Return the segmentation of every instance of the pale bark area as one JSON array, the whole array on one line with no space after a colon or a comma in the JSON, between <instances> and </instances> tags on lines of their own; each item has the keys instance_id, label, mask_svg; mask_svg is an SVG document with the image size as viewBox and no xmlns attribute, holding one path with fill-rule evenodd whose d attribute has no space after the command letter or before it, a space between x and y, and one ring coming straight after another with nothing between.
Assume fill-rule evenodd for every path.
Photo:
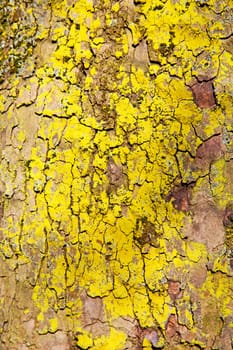
<instances>
[{"instance_id":1,"label":"pale bark area","mask_svg":"<svg viewBox=\"0 0 233 350\"><path fill-rule=\"evenodd\" d=\"M88 0L12 1L0 3L1 24L0 53L1 172L0 185L1 202L0 261L0 350L59 350L82 349L132 350L147 349L231 349L233 340L232 289L233 266L232 239L233 215L232 142L233 78L232 1L168 1L146 0L130 1Z\"/></svg>"}]
</instances>

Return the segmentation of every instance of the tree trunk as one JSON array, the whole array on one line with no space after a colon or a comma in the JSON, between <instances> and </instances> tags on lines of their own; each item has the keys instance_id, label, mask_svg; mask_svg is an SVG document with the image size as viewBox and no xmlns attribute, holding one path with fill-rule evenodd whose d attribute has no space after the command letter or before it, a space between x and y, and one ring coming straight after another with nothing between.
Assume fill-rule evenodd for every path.
<instances>
[{"instance_id":1,"label":"tree trunk","mask_svg":"<svg viewBox=\"0 0 233 350\"><path fill-rule=\"evenodd\" d=\"M233 266L233 161L232 85L233 73L232 1L206 0L187 1L139 0L50 0L2 0L0 6L0 58L1 168L0 191L1 195L0 266L0 350L81 349L105 350L174 349L231 349L233 337L233 313L232 288Z\"/></svg>"}]
</instances>

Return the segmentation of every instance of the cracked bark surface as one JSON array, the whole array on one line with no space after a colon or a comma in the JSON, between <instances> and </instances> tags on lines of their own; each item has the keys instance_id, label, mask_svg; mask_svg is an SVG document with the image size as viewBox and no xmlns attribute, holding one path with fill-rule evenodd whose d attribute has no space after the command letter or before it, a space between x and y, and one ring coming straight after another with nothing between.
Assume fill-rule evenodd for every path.
<instances>
[{"instance_id":1,"label":"cracked bark surface","mask_svg":"<svg viewBox=\"0 0 233 350\"><path fill-rule=\"evenodd\" d=\"M233 348L233 309L232 288L233 266L233 175L232 70L233 65L232 32L233 1L211 0L204 1L147 0L129 1L91 0L34 0L3 0L0 5L0 114L1 171L0 176L0 350L60 350L83 349L103 350L180 349L210 349L228 350Z\"/></svg>"}]
</instances>

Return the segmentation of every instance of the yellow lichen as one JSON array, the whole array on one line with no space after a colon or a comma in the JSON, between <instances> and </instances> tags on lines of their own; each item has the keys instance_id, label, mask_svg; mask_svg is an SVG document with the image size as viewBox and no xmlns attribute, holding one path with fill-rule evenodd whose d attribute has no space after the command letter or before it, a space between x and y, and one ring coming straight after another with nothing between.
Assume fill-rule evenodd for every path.
<instances>
[{"instance_id":1,"label":"yellow lichen","mask_svg":"<svg viewBox=\"0 0 233 350\"><path fill-rule=\"evenodd\" d=\"M219 218L232 194L228 185L232 142L232 53L224 25L218 14L228 10L229 2L224 6L214 1L205 2L168 1L102 2L60 0L51 2L48 12L45 4L40 3L44 17L35 11L35 18L38 22L36 51L38 62L30 73L9 77L9 84L0 98L2 133L1 191L3 199L3 220L1 224L1 253L12 271L25 267L24 275L37 313L37 325L39 334L54 333L63 328L70 330L79 348L124 350L129 342L138 342L137 347L152 349L152 343L142 335L144 330L152 328L162 333L156 346L166 347L169 317L176 314L178 320L177 331L184 346L198 345L204 348L208 342L208 305L217 305L213 313L226 320L232 309L229 260L218 259L205 243L204 232L194 223L200 196L202 205L210 202ZM204 109L193 92L194 84L200 85L211 80L214 105ZM223 133L220 156L200 157L200 146L207 140ZM88 307L90 302L101 300L102 309L94 320ZM207 277L201 275L199 285L192 274L204 268ZM192 237L187 234L187 222L199 232ZM43 59L42 44L49 45L51 53ZM131 328L116 326L121 320L131 323ZM20 28L18 22L12 25L12 33L16 33ZM177 284L177 290L171 290L170 283ZM203 318L205 324L203 329L198 317ZM201 311L197 305L197 298L201 299ZM29 110L27 121L24 115L24 110ZM99 327L97 336L92 328ZM206 307L206 296L211 300ZM135 328L139 334L133 337ZM33 57L33 50L27 51Z\"/></svg>"}]
</instances>

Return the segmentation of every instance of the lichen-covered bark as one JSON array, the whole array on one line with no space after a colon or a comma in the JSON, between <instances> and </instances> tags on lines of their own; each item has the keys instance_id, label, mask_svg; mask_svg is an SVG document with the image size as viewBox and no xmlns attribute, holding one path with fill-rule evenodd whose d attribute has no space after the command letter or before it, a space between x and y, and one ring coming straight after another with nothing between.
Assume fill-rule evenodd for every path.
<instances>
[{"instance_id":1,"label":"lichen-covered bark","mask_svg":"<svg viewBox=\"0 0 233 350\"><path fill-rule=\"evenodd\" d=\"M0 7L1 25L0 54L1 171L0 186L1 199L0 262L0 350L76 349L111 350L167 349L231 349L233 338L233 311L232 288L233 266L233 170L232 75L233 59L232 1L206 0L136 0L58 0L10 1L2 0Z\"/></svg>"}]
</instances>

